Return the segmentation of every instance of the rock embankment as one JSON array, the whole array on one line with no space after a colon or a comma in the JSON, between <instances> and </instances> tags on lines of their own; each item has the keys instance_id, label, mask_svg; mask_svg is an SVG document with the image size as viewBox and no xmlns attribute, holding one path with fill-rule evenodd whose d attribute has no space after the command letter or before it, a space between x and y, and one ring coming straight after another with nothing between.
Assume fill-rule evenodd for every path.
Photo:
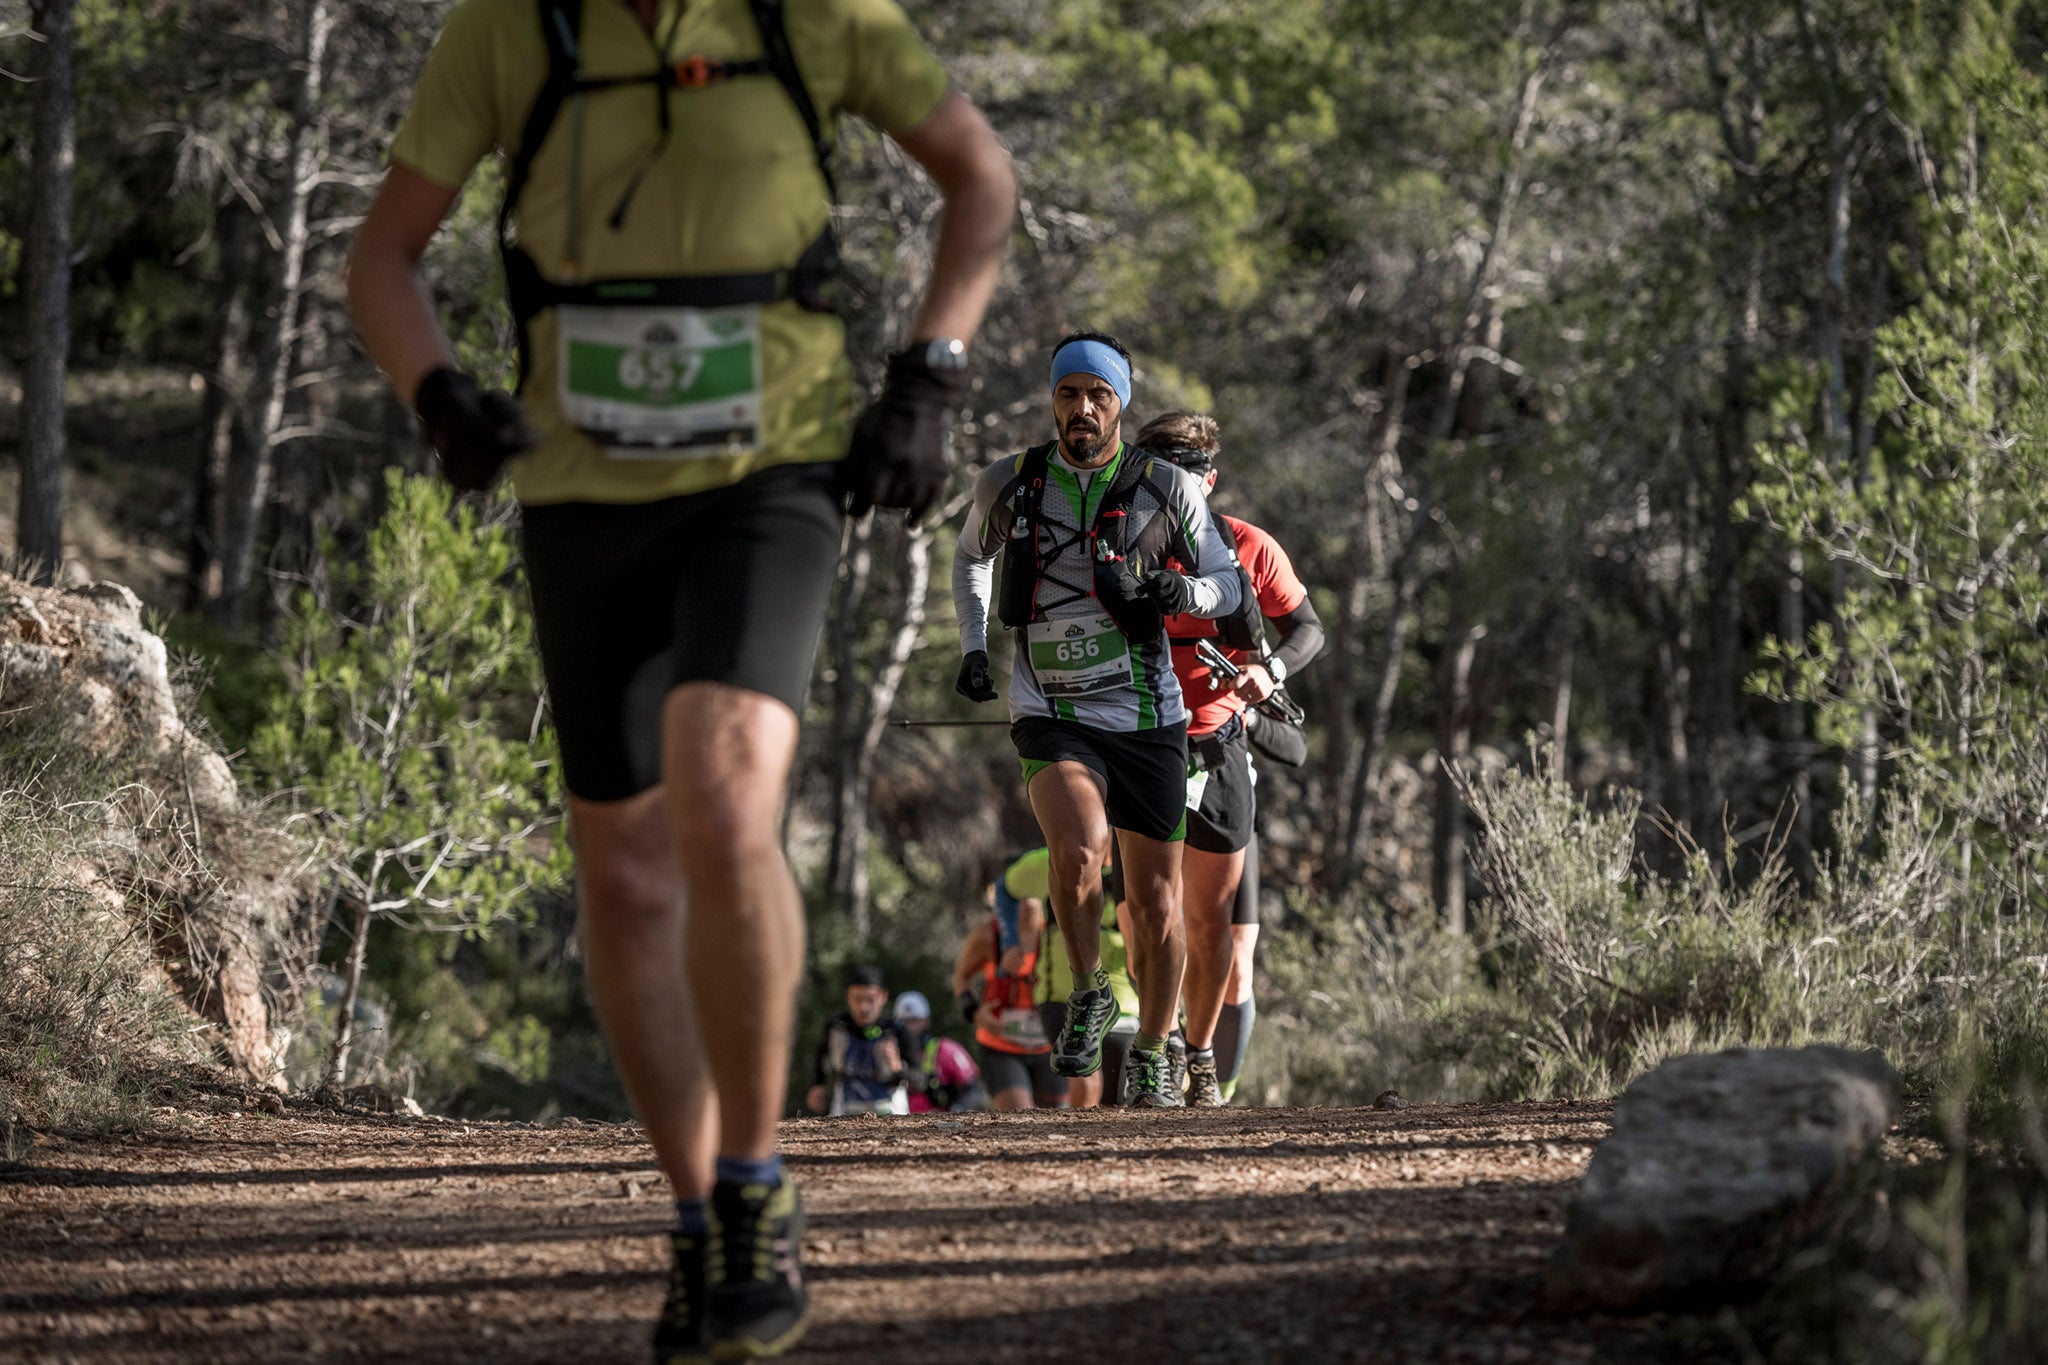
<instances>
[{"instance_id":1,"label":"rock embankment","mask_svg":"<svg viewBox=\"0 0 2048 1365\"><path fill-rule=\"evenodd\" d=\"M1735 1050L1673 1058L1634 1082L1616 1104L1612 1134L1600 1145L1567 1214L1565 1238L1554 1259L1547 1295L1555 1308L1621 1311L1761 1279L1795 1246L1822 1233L1838 1210L1835 1197L1851 1169L1868 1155L1892 1123L1899 1103L1899 1078L1882 1056L1827 1045L1795 1049Z\"/></svg>"},{"instance_id":2,"label":"rock embankment","mask_svg":"<svg viewBox=\"0 0 2048 1365\"><path fill-rule=\"evenodd\" d=\"M212 1027L222 1059L253 1080L270 1085L278 1077L283 1042L266 989L282 981L297 933L292 922L302 895L288 842L247 810L227 761L185 724L177 704L165 643L143 625L141 601L125 586L104 583L69 589L43 588L0 574L0 725L39 727L53 744L76 745L116 773L105 852L73 872L93 900L146 923L164 972L193 1013Z\"/></svg>"}]
</instances>

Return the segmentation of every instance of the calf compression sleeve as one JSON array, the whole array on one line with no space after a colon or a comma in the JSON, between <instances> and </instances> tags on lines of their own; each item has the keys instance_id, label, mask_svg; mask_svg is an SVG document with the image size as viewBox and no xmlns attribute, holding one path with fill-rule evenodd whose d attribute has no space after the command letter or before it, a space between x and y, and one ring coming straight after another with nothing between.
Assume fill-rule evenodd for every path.
<instances>
[{"instance_id":1,"label":"calf compression sleeve","mask_svg":"<svg viewBox=\"0 0 2048 1365\"><path fill-rule=\"evenodd\" d=\"M1218 1061L1219 1078L1226 1083L1234 1083L1240 1075L1256 1015L1255 998L1247 998L1243 1005L1226 1004L1222 1007L1212 1044Z\"/></svg>"}]
</instances>

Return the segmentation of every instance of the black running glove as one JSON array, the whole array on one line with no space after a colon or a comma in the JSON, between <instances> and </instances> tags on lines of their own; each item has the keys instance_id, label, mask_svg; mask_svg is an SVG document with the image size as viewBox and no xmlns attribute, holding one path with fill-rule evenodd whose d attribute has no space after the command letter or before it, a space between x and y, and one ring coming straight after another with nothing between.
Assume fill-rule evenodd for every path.
<instances>
[{"instance_id":1,"label":"black running glove","mask_svg":"<svg viewBox=\"0 0 2048 1365\"><path fill-rule=\"evenodd\" d=\"M969 652L963 659L956 680L956 692L972 701L985 702L996 700L997 693L993 683L989 656L985 650Z\"/></svg>"},{"instance_id":2,"label":"black running glove","mask_svg":"<svg viewBox=\"0 0 2048 1365\"><path fill-rule=\"evenodd\" d=\"M425 376L415 394L415 409L450 484L462 491L486 491L494 484L507 462L537 445L539 434L527 423L515 397L502 391L483 391L471 377L443 366Z\"/></svg>"},{"instance_id":3,"label":"black running glove","mask_svg":"<svg viewBox=\"0 0 2048 1365\"><path fill-rule=\"evenodd\" d=\"M964 370L935 370L926 364L921 345L890 356L882 392L856 420L841 475L849 514L858 518L875 507L907 509L907 520L913 525L922 520L941 499L951 467L947 436L950 413L965 395L967 380Z\"/></svg>"},{"instance_id":4,"label":"black running glove","mask_svg":"<svg viewBox=\"0 0 2048 1365\"><path fill-rule=\"evenodd\" d=\"M976 1023L982 998L978 992L969 991L960 993L956 998L956 1004L964 1022L971 1025Z\"/></svg>"},{"instance_id":5,"label":"black running glove","mask_svg":"<svg viewBox=\"0 0 2048 1365\"><path fill-rule=\"evenodd\" d=\"M1097 596L1106 603L1135 604L1148 600L1144 582L1135 572L1129 559L1119 557L1108 560L1097 560L1092 568Z\"/></svg>"},{"instance_id":6,"label":"black running glove","mask_svg":"<svg viewBox=\"0 0 2048 1365\"><path fill-rule=\"evenodd\" d=\"M1181 615L1192 611L1196 604L1193 582L1187 577L1171 570L1156 569L1142 580L1143 593L1166 615Z\"/></svg>"}]
</instances>

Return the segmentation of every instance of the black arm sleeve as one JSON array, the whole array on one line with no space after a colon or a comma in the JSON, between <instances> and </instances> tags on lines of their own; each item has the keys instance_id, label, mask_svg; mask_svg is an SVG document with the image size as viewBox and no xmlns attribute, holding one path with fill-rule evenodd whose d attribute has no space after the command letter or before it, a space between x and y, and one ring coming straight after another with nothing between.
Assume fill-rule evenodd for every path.
<instances>
[{"instance_id":1,"label":"black arm sleeve","mask_svg":"<svg viewBox=\"0 0 2048 1365\"><path fill-rule=\"evenodd\" d=\"M1324 630L1310 600L1304 597L1300 605L1286 616L1273 618L1281 642L1273 655L1281 661L1289 680L1321 652L1326 639Z\"/></svg>"}]
</instances>

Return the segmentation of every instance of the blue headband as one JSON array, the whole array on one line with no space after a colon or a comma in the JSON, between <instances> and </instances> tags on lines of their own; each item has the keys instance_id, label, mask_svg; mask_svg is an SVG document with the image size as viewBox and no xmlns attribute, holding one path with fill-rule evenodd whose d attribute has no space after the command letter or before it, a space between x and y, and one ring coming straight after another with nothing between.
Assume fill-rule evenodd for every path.
<instances>
[{"instance_id":1,"label":"blue headband","mask_svg":"<svg viewBox=\"0 0 2048 1365\"><path fill-rule=\"evenodd\" d=\"M1051 366L1051 386L1057 388L1059 381L1070 374L1081 373L1093 375L1106 381L1117 395L1121 406L1128 407L1131 393L1131 372L1128 364L1115 349L1101 342L1086 339L1071 341L1057 351Z\"/></svg>"}]
</instances>

